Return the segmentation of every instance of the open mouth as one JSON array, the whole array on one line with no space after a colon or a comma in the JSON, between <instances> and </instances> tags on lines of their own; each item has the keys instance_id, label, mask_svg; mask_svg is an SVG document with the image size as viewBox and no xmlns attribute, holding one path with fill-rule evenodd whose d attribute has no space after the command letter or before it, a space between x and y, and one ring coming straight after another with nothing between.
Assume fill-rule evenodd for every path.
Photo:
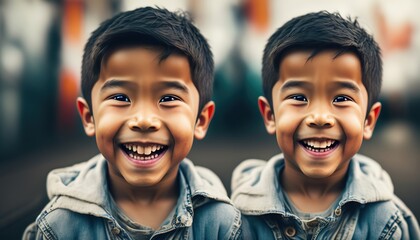
<instances>
[{"instance_id":1,"label":"open mouth","mask_svg":"<svg viewBox=\"0 0 420 240\"><path fill-rule=\"evenodd\" d=\"M339 145L339 141L330 139L321 139L323 140L317 139L305 139L298 142L303 146L303 147L310 151L318 153L321 153L330 151L337 147Z\"/></svg>"},{"instance_id":2,"label":"open mouth","mask_svg":"<svg viewBox=\"0 0 420 240\"><path fill-rule=\"evenodd\" d=\"M147 161L156 159L160 157L168 148L168 146L156 144L143 145L132 143L124 143L126 144L121 144L121 148L130 158L141 161Z\"/></svg>"}]
</instances>

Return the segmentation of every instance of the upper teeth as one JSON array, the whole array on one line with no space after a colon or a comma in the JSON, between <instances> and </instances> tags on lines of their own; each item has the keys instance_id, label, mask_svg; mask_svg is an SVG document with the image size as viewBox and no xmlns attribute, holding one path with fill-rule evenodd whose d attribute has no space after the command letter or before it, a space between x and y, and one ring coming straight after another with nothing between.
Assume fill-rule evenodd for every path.
<instances>
[{"instance_id":1,"label":"upper teeth","mask_svg":"<svg viewBox=\"0 0 420 240\"><path fill-rule=\"evenodd\" d=\"M334 144L337 141L333 140L304 140L303 142L307 145L313 148L327 148Z\"/></svg>"},{"instance_id":2,"label":"upper teeth","mask_svg":"<svg viewBox=\"0 0 420 240\"><path fill-rule=\"evenodd\" d=\"M127 149L137 153L140 154L150 155L151 154L158 150L162 149L165 146L155 144L153 145L143 146L135 144L124 144L124 145Z\"/></svg>"}]
</instances>

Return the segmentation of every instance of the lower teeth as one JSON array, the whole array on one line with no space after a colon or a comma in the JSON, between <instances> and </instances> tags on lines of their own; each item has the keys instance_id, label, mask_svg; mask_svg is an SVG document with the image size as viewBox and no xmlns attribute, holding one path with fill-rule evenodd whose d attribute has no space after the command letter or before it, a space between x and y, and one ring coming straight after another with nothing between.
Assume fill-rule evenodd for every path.
<instances>
[{"instance_id":1,"label":"lower teeth","mask_svg":"<svg viewBox=\"0 0 420 240\"><path fill-rule=\"evenodd\" d=\"M158 154L156 154L145 157L140 156L132 154L131 152L129 155L130 157L135 159L138 160L150 160L158 157Z\"/></svg>"},{"instance_id":2,"label":"lower teeth","mask_svg":"<svg viewBox=\"0 0 420 240\"><path fill-rule=\"evenodd\" d=\"M331 150L331 148L319 149L312 148L308 147L306 147L308 150L316 152L325 152Z\"/></svg>"}]
</instances>

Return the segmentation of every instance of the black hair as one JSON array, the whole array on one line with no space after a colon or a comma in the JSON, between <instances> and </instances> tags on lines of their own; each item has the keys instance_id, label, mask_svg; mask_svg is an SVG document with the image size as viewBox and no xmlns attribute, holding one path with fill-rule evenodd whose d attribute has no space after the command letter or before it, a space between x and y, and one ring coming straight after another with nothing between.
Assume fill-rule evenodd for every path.
<instances>
[{"instance_id":1,"label":"black hair","mask_svg":"<svg viewBox=\"0 0 420 240\"><path fill-rule=\"evenodd\" d=\"M94 85L98 79L103 61L114 51L122 47L143 45L160 47L158 48L163 50L160 56L160 61L166 58L173 53L180 53L186 56L189 61L192 80L199 93L199 111L211 99L214 75L214 65L213 56L209 44L205 38L193 24L187 12L171 12L162 8L145 7L129 11L120 13L102 23L91 35L85 46L82 63L81 78L81 84L82 94L91 109L91 92Z\"/></svg>"},{"instance_id":2,"label":"black hair","mask_svg":"<svg viewBox=\"0 0 420 240\"><path fill-rule=\"evenodd\" d=\"M282 58L293 50L312 50L310 58L322 51L331 49L336 51L336 57L345 52L352 52L356 54L360 61L362 69L362 81L368 92L368 112L372 104L378 100L382 82L382 61L380 48L371 35L366 32L359 24L356 18L354 22L350 17L346 19L342 17L339 13L330 13L326 11L319 11L321 12L310 13L291 19L278 29L269 39L265 47L263 58L262 74L264 95L272 107L272 89L279 77L279 66Z\"/></svg>"}]
</instances>

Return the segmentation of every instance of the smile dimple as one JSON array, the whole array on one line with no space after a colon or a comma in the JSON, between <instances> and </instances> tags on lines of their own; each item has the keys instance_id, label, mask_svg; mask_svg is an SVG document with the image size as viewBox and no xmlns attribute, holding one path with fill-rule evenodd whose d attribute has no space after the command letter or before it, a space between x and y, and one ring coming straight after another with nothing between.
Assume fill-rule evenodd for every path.
<instances>
[{"instance_id":1,"label":"smile dimple","mask_svg":"<svg viewBox=\"0 0 420 240\"><path fill-rule=\"evenodd\" d=\"M328 139L319 140L315 139L308 139L300 141L300 144L310 151L317 152L326 152L333 149L334 148L339 144L339 141Z\"/></svg>"},{"instance_id":2,"label":"smile dimple","mask_svg":"<svg viewBox=\"0 0 420 240\"><path fill-rule=\"evenodd\" d=\"M141 160L143 161L155 159L167 149L167 146L156 144L143 145L132 143L128 143L126 144L122 144L121 147L124 152L130 157L136 160Z\"/></svg>"}]
</instances>

